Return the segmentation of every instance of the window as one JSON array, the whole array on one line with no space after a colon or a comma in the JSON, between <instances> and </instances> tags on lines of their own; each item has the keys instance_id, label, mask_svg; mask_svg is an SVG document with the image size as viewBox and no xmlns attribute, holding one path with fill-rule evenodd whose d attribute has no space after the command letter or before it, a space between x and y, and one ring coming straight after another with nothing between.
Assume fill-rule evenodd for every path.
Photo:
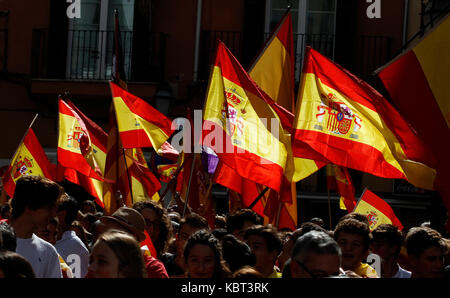
<instances>
[{"instance_id":1,"label":"window","mask_svg":"<svg viewBox=\"0 0 450 298\"><path fill-rule=\"evenodd\" d=\"M267 37L282 18L289 4L291 5L291 10L293 26L294 42L294 47L296 54L296 81L298 81L300 73L305 46L310 45L317 50L330 58L334 58L336 11L337 0L266 0L266 26L265 30Z\"/></svg>"},{"instance_id":2,"label":"window","mask_svg":"<svg viewBox=\"0 0 450 298\"><path fill-rule=\"evenodd\" d=\"M126 76L129 77L131 65L131 52L134 12L134 0L81 0L81 18L77 18L71 19L69 26L67 55L66 78L75 79L97 79L102 80L109 79L111 74L114 28L114 10L117 9L119 13L119 25L121 33L122 45L122 50L124 57L124 67Z\"/></svg>"}]
</instances>

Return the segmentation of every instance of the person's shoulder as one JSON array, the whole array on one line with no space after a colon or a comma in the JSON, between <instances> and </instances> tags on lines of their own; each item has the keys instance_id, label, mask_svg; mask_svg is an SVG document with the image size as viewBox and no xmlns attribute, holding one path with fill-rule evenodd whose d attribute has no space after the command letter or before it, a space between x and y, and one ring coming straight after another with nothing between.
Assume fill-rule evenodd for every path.
<instances>
[{"instance_id":1,"label":"person's shoulder","mask_svg":"<svg viewBox=\"0 0 450 298\"><path fill-rule=\"evenodd\" d=\"M56 249L52 244L41 238L33 234L32 239L33 237L33 242L35 242L37 246L39 246L46 251L50 252L58 256L57 250Z\"/></svg>"}]
</instances>

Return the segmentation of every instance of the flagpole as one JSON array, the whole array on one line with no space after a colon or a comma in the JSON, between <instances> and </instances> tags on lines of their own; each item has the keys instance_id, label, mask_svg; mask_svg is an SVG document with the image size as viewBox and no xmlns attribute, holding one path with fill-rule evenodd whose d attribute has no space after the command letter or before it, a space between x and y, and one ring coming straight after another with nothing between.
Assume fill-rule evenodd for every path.
<instances>
[{"instance_id":1,"label":"flagpole","mask_svg":"<svg viewBox=\"0 0 450 298\"><path fill-rule=\"evenodd\" d=\"M182 217L186 216L185 215L188 203L190 189L191 183L192 178L195 165L196 160L195 155L197 153L194 153L192 162L190 175L188 183L186 195L184 208Z\"/></svg>"},{"instance_id":2,"label":"flagpole","mask_svg":"<svg viewBox=\"0 0 450 298\"><path fill-rule=\"evenodd\" d=\"M187 159L184 159L180 166L179 166L174 174L174 176L168 184L166 188L160 197L164 200L164 198L166 194L170 188L170 183L172 183L172 181L176 181L179 174L184 166ZM173 195L172 198L173 200Z\"/></svg>"},{"instance_id":3,"label":"flagpole","mask_svg":"<svg viewBox=\"0 0 450 298\"><path fill-rule=\"evenodd\" d=\"M132 183L131 178L129 172L127 163L126 158L125 150L122 145L122 149L124 160L125 165L126 169L127 176L129 184L131 200L132 203L134 203L134 200L132 188ZM134 157L133 158L134 160Z\"/></svg>"},{"instance_id":4,"label":"flagpole","mask_svg":"<svg viewBox=\"0 0 450 298\"><path fill-rule=\"evenodd\" d=\"M331 211L330 193L329 187L327 191L328 193L328 206L329 220L329 224L330 230L332 230L332 226Z\"/></svg>"},{"instance_id":5,"label":"flagpole","mask_svg":"<svg viewBox=\"0 0 450 298\"><path fill-rule=\"evenodd\" d=\"M266 186L265 188L257 197L247 208L250 209L252 209L262 197L268 190L270 188Z\"/></svg>"},{"instance_id":6,"label":"flagpole","mask_svg":"<svg viewBox=\"0 0 450 298\"><path fill-rule=\"evenodd\" d=\"M28 127L21 139L11 159L11 161L12 161L14 157L17 153L20 147L23 142L25 137L33 125L38 116L38 113L36 113L36 114Z\"/></svg>"},{"instance_id":7,"label":"flagpole","mask_svg":"<svg viewBox=\"0 0 450 298\"><path fill-rule=\"evenodd\" d=\"M278 206L277 214L275 224L275 225L278 230L279 225L279 221L282 207L283 202L279 201Z\"/></svg>"}]
</instances>

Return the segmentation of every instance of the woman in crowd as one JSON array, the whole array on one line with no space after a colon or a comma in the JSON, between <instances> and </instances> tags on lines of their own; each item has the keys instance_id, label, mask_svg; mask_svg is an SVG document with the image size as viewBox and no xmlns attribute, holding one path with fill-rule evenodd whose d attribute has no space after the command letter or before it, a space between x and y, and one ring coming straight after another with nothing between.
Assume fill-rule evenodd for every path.
<instances>
[{"instance_id":1,"label":"woman in crowd","mask_svg":"<svg viewBox=\"0 0 450 298\"><path fill-rule=\"evenodd\" d=\"M190 236L185 246L184 253L184 257L187 269L187 277L192 278L223 278L230 277L230 271L225 264L223 259L220 245L218 240L209 232L205 230L199 230Z\"/></svg>"},{"instance_id":2,"label":"woman in crowd","mask_svg":"<svg viewBox=\"0 0 450 298\"><path fill-rule=\"evenodd\" d=\"M143 258L139 244L132 236L124 232L116 230L109 230L99 236L93 247L90 258L87 278L143 278L147 277L147 274Z\"/></svg>"}]
</instances>

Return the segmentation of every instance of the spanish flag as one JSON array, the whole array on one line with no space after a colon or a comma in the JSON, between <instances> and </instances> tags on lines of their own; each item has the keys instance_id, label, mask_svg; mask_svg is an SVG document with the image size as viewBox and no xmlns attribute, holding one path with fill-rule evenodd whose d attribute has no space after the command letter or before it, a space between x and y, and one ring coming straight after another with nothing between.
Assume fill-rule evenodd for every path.
<instances>
[{"instance_id":1,"label":"spanish flag","mask_svg":"<svg viewBox=\"0 0 450 298\"><path fill-rule=\"evenodd\" d=\"M172 134L171 124L171 120L150 105L142 99L130 93L112 82L110 82L110 86L117 119L118 128L122 142L123 148L130 148L153 147L155 151L159 149Z\"/></svg>"},{"instance_id":2,"label":"spanish flag","mask_svg":"<svg viewBox=\"0 0 450 298\"><path fill-rule=\"evenodd\" d=\"M115 114L111 108L109 122L109 132L107 140L107 153L105 163L105 171L104 175L105 181L103 185L103 200L106 214L111 214L122 205L131 207L133 203L151 198L155 200L159 200L159 196L157 192L161 187L160 182L149 169L142 152L141 148L122 149L121 142L118 133ZM120 191L121 199L118 194Z\"/></svg>"},{"instance_id":3,"label":"spanish flag","mask_svg":"<svg viewBox=\"0 0 450 298\"><path fill-rule=\"evenodd\" d=\"M265 101L257 86L222 42L218 42L216 58L211 72L203 114L204 120L202 135L202 144L213 149L221 161L234 170L239 176L269 187L279 192L286 162L287 150L284 144L280 139L284 138L283 129L275 113Z\"/></svg>"},{"instance_id":4,"label":"spanish flag","mask_svg":"<svg viewBox=\"0 0 450 298\"><path fill-rule=\"evenodd\" d=\"M107 135L100 126L99 126L79 110L71 101L65 102L63 100L63 109L70 113L68 117L76 115L88 134L92 151L92 158L95 160L91 163L96 163L102 178L104 172L106 156L106 147ZM60 181L64 179L81 186L92 196L94 197L96 202L104 209L103 198L103 179L98 179L84 175L80 172L74 169L74 166L66 167L59 163L58 162L57 171L57 180ZM79 140L74 140L75 145Z\"/></svg>"},{"instance_id":5,"label":"spanish flag","mask_svg":"<svg viewBox=\"0 0 450 298\"><path fill-rule=\"evenodd\" d=\"M79 115L63 100L59 98L59 133L57 153L58 157L58 163L64 167L73 169L88 177L91 177L102 181L102 172L98 164L94 155L94 150L88 129Z\"/></svg>"},{"instance_id":6,"label":"spanish flag","mask_svg":"<svg viewBox=\"0 0 450 298\"><path fill-rule=\"evenodd\" d=\"M55 165L51 164L46 155L32 128L29 129L14 155L8 168L2 177L4 189L9 196L13 198L16 182L20 177L27 175L32 175L44 177L54 181L55 179Z\"/></svg>"},{"instance_id":7,"label":"spanish flag","mask_svg":"<svg viewBox=\"0 0 450 298\"><path fill-rule=\"evenodd\" d=\"M369 222L369 226L371 231L381 224L391 224L397 227L401 230L403 229L403 226L399 220L394 213L391 207L382 199L366 188L360 198L353 212L359 213L365 215Z\"/></svg>"},{"instance_id":8,"label":"spanish flag","mask_svg":"<svg viewBox=\"0 0 450 298\"><path fill-rule=\"evenodd\" d=\"M403 118L384 97L367 84L320 54L316 51L308 47L305 56L305 61L298 99L297 110L295 122L294 146L293 150L295 156L297 150L301 151L302 144L306 144L319 154L338 166L350 168L369 173L380 177L405 179L415 186L426 189L433 189L433 185L436 174L436 163L423 143Z\"/></svg>"},{"instance_id":9,"label":"spanish flag","mask_svg":"<svg viewBox=\"0 0 450 298\"><path fill-rule=\"evenodd\" d=\"M340 209L346 210L350 213L354 208L356 204L355 195L355 190L353 185L351 181L350 175L347 168L340 167L333 164L329 164L326 166L327 186L329 190L334 190L338 192L340 196Z\"/></svg>"},{"instance_id":10,"label":"spanish flag","mask_svg":"<svg viewBox=\"0 0 450 298\"><path fill-rule=\"evenodd\" d=\"M439 162L437 166L437 175L434 187L439 192L448 212L450 212L450 191L448 185L450 178L450 157L448 153L450 149L450 86L449 82L450 74L450 15L447 15L439 22L422 38L418 40L408 49L389 63L378 70L378 76L383 83L397 109L414 128L423 141L428 145ZM450 232L450 220L446 229Z\"/></svg>"}]
</instances>

